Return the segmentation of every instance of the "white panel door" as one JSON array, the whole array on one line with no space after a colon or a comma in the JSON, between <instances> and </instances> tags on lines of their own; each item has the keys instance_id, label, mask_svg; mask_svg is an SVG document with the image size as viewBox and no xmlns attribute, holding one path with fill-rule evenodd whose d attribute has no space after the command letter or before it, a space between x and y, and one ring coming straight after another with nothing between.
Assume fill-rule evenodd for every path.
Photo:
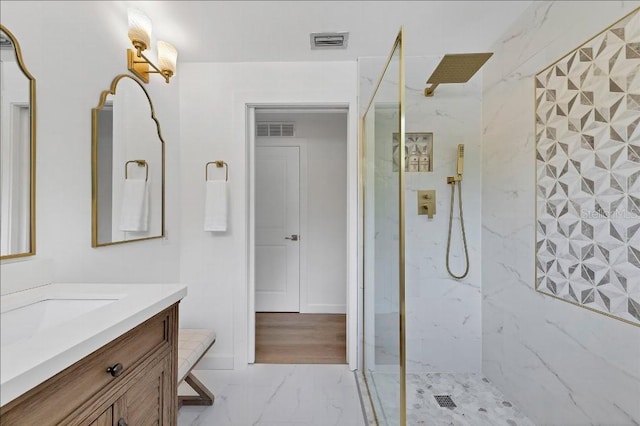
<instances>
[{"instance_id":1,"label":"white panel door","mask_svg":"<svg viewBox=\"0 0 640 426\"><path fill-rule=\"evenodd\" d=\"M256 147L255 157L255 312L299 312L299 285L300 269L299 232L299 202L300 194L299 147Z\"/></svg>"}]
</instances>

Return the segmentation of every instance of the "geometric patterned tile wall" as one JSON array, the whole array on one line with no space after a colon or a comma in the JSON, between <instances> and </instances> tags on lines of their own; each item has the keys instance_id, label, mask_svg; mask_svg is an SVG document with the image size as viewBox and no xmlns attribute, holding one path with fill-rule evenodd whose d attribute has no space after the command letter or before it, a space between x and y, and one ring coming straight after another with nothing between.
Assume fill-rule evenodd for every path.
<instances>
[{"instance_id":1,"label":"geometric patterned tile wall","mask_svg":"<svg viewBox=\"0 0 640 426\"><path fill-rule=\"evenodd\" d=\"M536 235L536 289L541 292L640 326L640 9L639 8L535 76L537 172L536 201L537 228Z\"/></svg>"}]
</instances>

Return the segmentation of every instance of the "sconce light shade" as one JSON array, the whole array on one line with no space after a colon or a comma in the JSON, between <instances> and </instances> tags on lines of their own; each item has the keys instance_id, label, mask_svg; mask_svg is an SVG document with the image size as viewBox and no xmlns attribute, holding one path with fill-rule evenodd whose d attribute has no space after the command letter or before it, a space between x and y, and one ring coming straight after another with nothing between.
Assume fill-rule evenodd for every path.
<instances>
[{"instance_id":1,"label":"sconce light shade","mask_svg":"<svg viewBox=\"0 0 640 426\"><path fill-rule=\"evenodd\" d=\"M137 9L128 9L128 18L129 28L128 35L132 43L136 50L127 49L127 63L128 69L145 83L149 83L149 74L156 73L160 74L164 79L166 83L169 83L171 77L176 73L177 51L174 46L169 43L161 41L158 42L158 67L141 52L150 48L152 26L149 18L141 11Z\"/></svg>"},{"instance_id":2,"label":"sconce light shade","mask_svg":"<svg viewBox=\"0 0 640 426\"><path fill-rule=\"evenodd\" d=\"M177 52L176 48L168 42L158 41L158 64L160 69L163 74L167 73L171 76L176 73Z\"/></svg>"},{"instance_id":3,"label":"sconce light shade","mask_svg":"<svg viewBox=\"0 0 640 426\"><path fill-rule=\"evenodd\" d=\"M145 50L150 47L151 41L152 24L149 18L141 11L137 9L128 9L128 22L129 26L128 35L136 49Z\"/></svg>"}]
</instances>

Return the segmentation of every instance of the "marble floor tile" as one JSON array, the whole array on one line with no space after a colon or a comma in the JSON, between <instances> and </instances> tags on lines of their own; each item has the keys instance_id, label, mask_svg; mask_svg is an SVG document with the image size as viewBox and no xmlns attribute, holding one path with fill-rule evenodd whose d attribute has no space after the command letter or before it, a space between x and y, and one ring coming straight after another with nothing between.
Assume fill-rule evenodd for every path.
<instances>
[{"instance_id":1,"label":"marble floor tile","mask_svg":"<svg viewBox=\"0 0 640 426\"><path fill-rule=\"evenodd\" d=\"M511 426L535 426L532 422L521 412L494 386L485 378L480 375L464 373L424 373L420 374L407 374L407 415L408 423L412 425L449 425L496 426L500 425ZM444 408L439 406L433 395L450 395L456 406L455 408Z\"/></svg>"},{"instance_id":2,"label":"marble floor tile","mask_svg":"<svg viewBox=\"0 0 640 426\"><path fill-rule=\"evenodd\" d=\"M373 402L369 396L369 392L367 386L367 381L362 371L360 370L355 372L356 381L358 388L360 398L361 402L364 419L367 426L378 426L376 420Z\"/></svg>"},{"instance_id":3,"label":"marble floor tile","mask_svg":"<svg viewBox=\"0 0 640 426\"><path fill-rule=\"evenodd\" d=\"M516 407L494 386L485 378L480 375L464 373L419 373L407 375L407 424L411 426L429 425L440 426L534 426L533 422L529 419ZM376 405L376 409L382 409L383 413L378 413L378 419L386 419L385 425L398 425L399 403L397 398L389 398L389 393L399 392L399 375L392 373L373 372L372 375L376 383L376 389L381 392L380 399L382 407ZM456 408L439 407L434 395L450 395Z\"/></svg>"},{"instance_id":4,"label":"marble floor tile","mask_svg":"<svg viewBox=\"0 0 640 426\"><path fill-rule=\"evenodd\" d=\"M201 370L194 373L214 394L216 398L213 407L196 407L186 406L181 408L178 415L178 426L290 426L358 426L365 425L354 374L344 365L318 365L314 364L296 365L272 364L255 364L244 370Z\"/></svg>"},{"instance_id":5,"label":"marble floor tile","mask_svg":"<svg viewBox=\"0 0 640 426\"><path fill-rule=\"evenodd\" d=\"M534 426L534 423L530 420L516 407L494 386L485 378L478 374L462 373L416 373L407 375L407 424L411 426L429 425L440 426L495 426L499 425L512 426ZM380 373L373 373L380 392L387 394L394 391L382 389L386 385L399 392L398 373ZM398 424L398 403L389 404L389 398L384 398L388 401L384 406L386 413L387 424L392 425ZM455 408L439 407L434 395L449 395L455 404ZM390 400L395 402L397 398Z\"/></svg>"},{"instance_id":6,"label":"marble floor tile","mask_svg":"<svg viewBox=\"0 0 640 426\"><path fill-rule=\"evenodd\" d=\"M380 425L387 426L398 426L400 423L400 373L388 371L383 373L378 370L374 373L367 374L368 383L371 393L372 404L375 408L378 421Z\"/></svg>"}]
</instances>

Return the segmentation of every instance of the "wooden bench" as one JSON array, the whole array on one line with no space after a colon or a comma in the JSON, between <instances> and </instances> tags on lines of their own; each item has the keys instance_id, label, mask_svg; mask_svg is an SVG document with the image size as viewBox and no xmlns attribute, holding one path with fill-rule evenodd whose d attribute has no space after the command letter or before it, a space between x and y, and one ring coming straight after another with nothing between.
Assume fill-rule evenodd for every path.
<instances>
[{"instance_id":1,"label":"wooden bench","mask_svg":"<svg viewBox=\"0 0 640 426\"><path fill-rule=\"evenodd\" d=\"M178 396L178 406L187 405L212 405L215 398L213 394L193 375L191 371L215 342L216 338L215 331L208 329L179 329L178 350L178 385L184 380L198 395L188 396Z\"/></svg>"}]
</instances>

